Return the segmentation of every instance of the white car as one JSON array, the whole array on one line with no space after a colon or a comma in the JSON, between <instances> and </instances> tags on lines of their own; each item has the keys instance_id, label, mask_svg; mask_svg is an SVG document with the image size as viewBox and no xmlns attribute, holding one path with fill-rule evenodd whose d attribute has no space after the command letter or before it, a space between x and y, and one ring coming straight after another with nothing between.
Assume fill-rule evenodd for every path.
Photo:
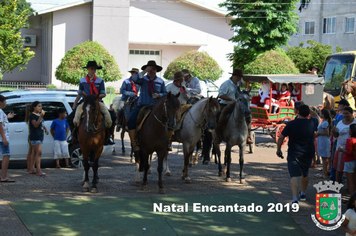
<instances>
[{"instance_id":1,"label":"white car","mask_svg":"<svg viewBox=\"0 0 356 236\"><path fill-rule=\"evenodd\" d=\"M77 95L76 91L60 90L16 90L10 91L1 92L1 95L8 97L7 102L7 106L2 110L7 114L14 111L15 115L12 119L9 119L10 142L10 161L19 161L26 160L29 145L28 142L28 125L25 121L26 109L27 104L30 104L35 101L41 102L43 110L46 112L44 118L44 124L49 132L51 124L54 119L58 118L57 113L58 108L65 108L69 115L72 111L72 106ZM54 160L53 144L54 140L50 133L49 135L44 135L41 160ZM82 154L80 150L79 144L69 144L70 161L73 166L76 167L82 166ZM101 156L111 155L113 150L113 145L106 145L104 148ZM0 160L2 160L2 156L0 154Z\"/></svg>"}]
</instances>

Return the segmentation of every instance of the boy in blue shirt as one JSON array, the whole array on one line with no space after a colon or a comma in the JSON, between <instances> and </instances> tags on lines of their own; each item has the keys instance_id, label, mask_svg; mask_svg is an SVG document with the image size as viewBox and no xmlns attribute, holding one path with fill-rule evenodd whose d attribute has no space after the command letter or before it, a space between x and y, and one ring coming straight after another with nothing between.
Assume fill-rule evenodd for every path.
<instances>
[{"instance_id":1,"label":"boy in blue shirt","mask_svg":"<svg viewBox=\"0 0 356 236\"><path fill-rule=\"evenodd\" d=\"M51 125L51 135L53 136L54 140L54 158L56 161L56 168L60 168L59 161L60 157L65 159L66 167L68 168L72 167L69 164L69 159L68 144L66 140L69 130L69 125L66 119L67 115L66 109L64 108L59 108L58 111L58 118L54 120L53 121Z\"/></svg>"}]
</instances>

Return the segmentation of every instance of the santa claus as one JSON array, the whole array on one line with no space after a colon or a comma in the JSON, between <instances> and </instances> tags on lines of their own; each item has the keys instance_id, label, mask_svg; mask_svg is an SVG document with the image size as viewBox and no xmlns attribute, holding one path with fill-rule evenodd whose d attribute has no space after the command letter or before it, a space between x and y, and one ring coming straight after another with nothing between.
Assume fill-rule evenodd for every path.
<instances>
[{"instance_id":1,"label":"santa claus","mask_svg":"<svg viewBox=\"0 0 356 236\"><path fill-rule=\"evenodd\" d=\"M262 81L261 83L261 87L259 90L259 95L257 96L253 96L251 99L251 106L254 107L259 106L268 109L272 106L276 109L278 106L277 98L278 96L277 89L276 91L275 85L272 85L272 98L270 98L270 82L268 81Z\"/></svg>"}]
</instances>

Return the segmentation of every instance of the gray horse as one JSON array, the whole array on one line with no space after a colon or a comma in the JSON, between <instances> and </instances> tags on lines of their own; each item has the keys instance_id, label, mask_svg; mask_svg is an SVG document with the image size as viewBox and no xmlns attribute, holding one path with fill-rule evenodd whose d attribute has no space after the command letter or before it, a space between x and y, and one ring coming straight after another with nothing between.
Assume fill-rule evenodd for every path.
<instances>
[{"instance_id":1,"label":"gray horse","mask_svg":"<svg viewBox=\"0 0 356 236\"><path fill-rule=\"evenodd\" d=\"M239 95L235 104L232 104L224 109L219 119L219 127L221 120L226 124L223 124L224 128L220 130L216 129L214 133L214 147L218 156L219 175L222 175L221 157L220 144L222 141L226 142L225 157L225 162L227 166L226 171L226 181L231 182L230 174L231 154L231 150L233 146L238 145L239 147L240 183L245 183L243 174L244 154L248 132L248 127L246 123L246 117L251 117L250 104L250 98L249 94L250 90L241 91L238 88Z\"/></svg>"}]
</instances>

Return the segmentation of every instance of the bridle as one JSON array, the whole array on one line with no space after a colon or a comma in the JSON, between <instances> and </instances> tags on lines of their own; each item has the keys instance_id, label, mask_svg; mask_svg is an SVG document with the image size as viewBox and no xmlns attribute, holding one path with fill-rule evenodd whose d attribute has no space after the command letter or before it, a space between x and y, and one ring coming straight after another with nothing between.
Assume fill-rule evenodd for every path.
<instances>
[{"instance_id":1,"label":"bridle","mask_svg":"<svg viewBox=\"0 0 356 236\"><path fill-rule=\"evenodd\" d=\"M101 128L102 122L102 117L99 110L101 109L98 109L100 108L96 109L95 114L96 112L95 117L95 121L93 125L94 131L92 132L86 131L89 133L93 133L94 134L99 132ZM88 106L89 105L90 108L90 104L85 104L87 105L85 107L87 111L87 130L88 130L89 117L89 113ZM95 106L99 106L97 103Z\"/></svg>"},{"instance_id":2,"label":"bridle","mask_svg":"<svg viewBox=\"0 0 356 236\"><path fill-rule=\"evenodd\" d=\"M197 128L207 129L206 128L207 124L208 123L207 120L208 113L207 115L207 110L209 103L209 98L207 98L207 101L204 107L203 111L205 115L204 116L201 124L200 124L194 120L194 119L191 113L191 108L188 112L191 118L195 124Z\"/></svg>"},{"instance_id":3,"label":"bridle","mask_svg":"<svg viewBox=\"0 0 356 236\"><path fill-rule=\"evenodd\" d=\"M166 121L164 122L161 121L156 115L155 113L154 115L155 119L163 126L166 127L167 125L168 119L167 104L166 106L167 99L165 99L164 104L165 117L164 117Z\"/></svg>"},{"instance_id":4,"label":"bridle","mask_svg":"<svg viewBox=\"0 0 356 236\"><path fill-rule=\"evenodd\" d=\"M241 117L238 121L235 117L235 113L234 111L236 108L236 104L233 109L233 118L235 122L236 125L240 123L238 122L244 121L242 120L246 117L245 115L241 116ZM244 114L244 111L243 110L239 99L237 99L236 103L238 103L240 108L241 109L243 114Z\"/></svg>"}]
</instances>

